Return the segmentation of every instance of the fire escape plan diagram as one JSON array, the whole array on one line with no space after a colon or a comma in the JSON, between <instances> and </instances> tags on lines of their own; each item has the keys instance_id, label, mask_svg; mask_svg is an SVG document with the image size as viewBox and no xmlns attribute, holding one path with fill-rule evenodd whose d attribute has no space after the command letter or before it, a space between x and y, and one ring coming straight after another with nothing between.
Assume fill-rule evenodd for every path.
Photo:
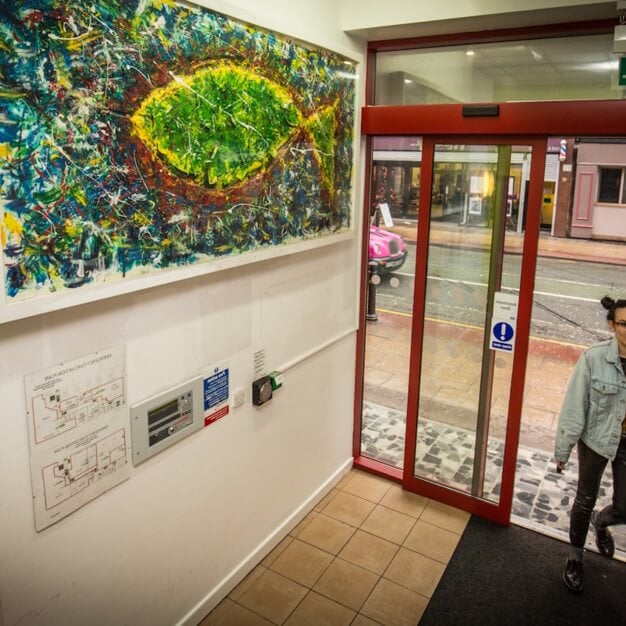
<instances>
[{"instance_id":1,"label":"fire escape plan diagram","mask_svg":"<svg viewBox=\"0 0 626 626\"><path fill-rule=\"evenodd\" d=\"M129 456L130 444L126 392L125 355L123 346L109 350L91 354L73 361L60 364L26 377L25 385L30 446L31 473L36 530L41 531L128 478L130 474Z\"/></svg>"}]
</instances>

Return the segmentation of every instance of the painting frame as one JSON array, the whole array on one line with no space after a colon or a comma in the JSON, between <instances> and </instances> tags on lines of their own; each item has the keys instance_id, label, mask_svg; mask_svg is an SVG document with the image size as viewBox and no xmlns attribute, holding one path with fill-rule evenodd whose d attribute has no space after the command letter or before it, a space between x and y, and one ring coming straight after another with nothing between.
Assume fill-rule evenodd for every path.
<instances>
[{"instance_id":1,"label":"painting frame","mask_svg":"<svg viewBox=\"0 0 626 626\"><path fill-rule=\"evenodd\" d=\"M173 282L196 277L269 259L306 251L322 246L340 243L355 237L354 223L355 219L354 155L357 148L356 117L356 85L358 77L357 70L359 62L341 53L334 52L281 35L257 25L252 25L236 17L230 17L199 4L174 3L180 10L182 14L186 11L193 15L196 21L209 14L215 23L224 24L225 32L234 33L240 38L249 35L258 47L260 42L275 44L281 55L290 54L300 62L299 71L305 73L307 58L313 58L317 64L327 63L336 68L342 61L350 69L342 86L350 96L347 106L341 113L345 116L341 119L343 125L333 141L334 153L328 149L328 143L322 144L327 138L323 124L319 122L321 115L314 111L314 106L326 103L326 118L331 120L330 124L336 134L338 124L338 113L328 106L329 96L325 94L316 101L314 97L304 94L292 108L297 120L305 129L288 141L297 142L288 144L289 154L314 153L316 148L315 139L326 148L317 150L321 154L332 154L335 161L328 166L320 157L315 164L318 169L314 169L311 165L312 161L291 161L281 156L280 147L271 156L278 155L282 159L277 167L269 160L270 165L258 172L253 171L251 176L252 186L245 179L246 171L239 168L236 173L236 185L232 185L230 179L208 191L199 188L195 181L189 186L189 177L194 175L194 171L183 171L187 177L182 186L184 191L191 189L193 199L203 207L204 215L209 214L204 225L217 215L216 222L230 215L233 206L238 207L244 203L229 204L234 192L236 200L250 197L250 186L255 190L259 188L272 188L267 184L263 187L263 181L269 177L272 182L295 181L290 188L287 184L284 196L271 196L270 200L277 198L276 206L280 206L281 200L290 209L295 206L295 212L299 211L306 216L315 215L316 206L320 215L327 216L320 220L321 227L317 230L306 223L305 228L300 224L290 232L283 222L279 237L271 231L272 223L267 218L257 230L265 230L264 234L266 241L259 242L250 238L250 243L240 249L233 247L226 253L203 254L202 250L194 250L193 262L174 262L156 267L137 265L124 265L122 276L105 274L110 264L96 257L97 265L93 258L77 258L74 251L70 264L64 259L65 278L75 280L78 273L79 288L66 288L65 284L59 289L51 289L52 281L48 276L38 282L31 280L32 293L20 298L8 294L6 273L7 260L12 261L7 252L10 233L6 228L7 216L14 219L19 213L14 211L15 205L11 206L7 200L7 184L0 188L2 195L0 206L0 226L3 238L0 253L3 271L3 290L0 305L0 323L6 322L137 291L151 288ZM156 179L160 182L175 178L162 163L164 154L171 146L152 146L159 158L152 158L152 162L156 162L154 169L158 175ZM308 169L319 173L318 179L312 178L309 188L303 192L298 186L300 180L296 175ZM279 214L274 205L268 202L268 197L264 197L265 204L257 204L267 212L272 211ZM309 192L308 199L300 205L289 204L291 197L305 196ZM205 73L212 71L213 66L208 64L207 59L202 59L199 64ZM270 79L285 78L291 80L292 76L281 74L269 72L268 84ZM139 109L135 105L130 111L116 110L115 114L128 116ZM244 226L248 232L255 230L256 225L252 217ZM214 206L222 209L212 212L206 209L206 203L215 201ZM6 156L6 144L0 141L0 155ZM147 170L138 168L139 178L145 179ZM89 280L79 283L85 271L90 272ZM171 219L168 223L174 223L178 215L170 213L166 217ZM39 0L41 5L48 5L59 0ZM338 169L337 145L341 151L342 160ZM216 174L206 175L207 180L223 174L224 170ZM192 66L187 57L184 64L185 70ZM133 147L135 161L138 155L146 157ZM248 80L258 82L255 77L243 76ZM132 136L134 146L138 145L137 136ZM160 215L160 228L163 228L164 218ZM140 100L135 92L133 104ZM175 180L173 184L178 186L176 190L180 189L180 182ZM268 57L260 54L258 58L262 61ZM306 99L311 100L306 107L302 104ZM316 126L311 126L308 119L313 119ZM289 85L290 94L294 93L293 85ZM164 84L157 84L156 88L164 89ZM151 80L149 85L153 88L156 81ZM66 158L66 154L60 149L61 157ZM188 73L182 77L189 82ZM289 214L289 210L283 210L282 215ZM175 166L180 166L181 160L175 162ZM321 82L320 94L325 86ZM231 67L227 66L227 71L232 73ZM174 77L180 82L180 74ZM6 182L6 167L3 178ZM154 3L162 7L165 3ZM317 196L312 195L311 190L316 192ZM142 184L146 185L146 180L141 180ZM66 221L70 221L65 211ZM305 203L314 199L310 205ZM224 63L219 58L222 68ZM332 183L324 186L323 182ZM27 213L27 206L22 215ZM168 232L162 239L167 239ZM344 73L338 70L337 75ZM337 85L340 80L334 79ZM33 242L38 239L32 236ZM164 68L159 68L162 74ZM335 138L340 135L340 141ZM67 163L72 161L67 157ZM181 169L176 169L178 175ZM185 197L183 192L179 197ZM154 253L154 258L160 258ZM349 127L345 124L349 120ZM329 198L329 202L322 204ZM215 61L212 57L209 62ZM342 207L336 210L337 205ZM236 192L231 191L236 187ZM2 139L6 140L6 135Z\"/></svg>"}]
</instances>

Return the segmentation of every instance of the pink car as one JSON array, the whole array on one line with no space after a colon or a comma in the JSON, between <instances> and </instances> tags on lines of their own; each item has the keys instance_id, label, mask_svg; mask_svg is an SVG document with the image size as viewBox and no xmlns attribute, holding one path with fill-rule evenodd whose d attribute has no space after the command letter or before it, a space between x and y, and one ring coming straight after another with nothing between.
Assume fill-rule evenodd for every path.
<instances>
[{"instance_id":1,"label":"pink car","mask_svg":"<svg viewBox=\"0 0 626 626\"><path fill-rule=\"evenodd\" d=\"M401 236L375 226L371 224L369 236L369 260L378 262L377 274L383 274L388 273L398 269L404 264L407 254L407 249L404 241Z\"/></svg>"}]
</instances>

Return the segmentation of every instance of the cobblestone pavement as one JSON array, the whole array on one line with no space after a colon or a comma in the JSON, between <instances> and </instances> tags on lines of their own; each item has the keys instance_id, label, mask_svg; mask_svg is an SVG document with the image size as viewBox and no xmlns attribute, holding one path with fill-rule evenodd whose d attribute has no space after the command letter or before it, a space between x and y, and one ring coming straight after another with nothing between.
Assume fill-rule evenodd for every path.
<instances>
[{"instance_id":1,"label":"cobblestone pavement","mask_svg":"<svg viewBox=\"0 0 626 626\"><path fill-rule=\"evenodd\" d=\"M556 474L554 460L551 453L524 445L518 447L517 466L512 512L512 522L568 542L569 516L576 490L577 462L575 451L563 474ZM474 445L474 432L433 420L421 419L415 473L422 478L442 481L454 488L469 492ZM404 454L405 417L402 412L371 402L364 402L362 434L362 454L402 469ZM489 437L484 498L497 503L499 493L504 441L496 437ZM610 502L612 478L609 464L602 481L597 506L602 507ZM626 561L626 527L615 527L612 531L616 546L616 557ZM587 544L587 549L596 550L590 531Z\"/></svg>"}]
</instances>

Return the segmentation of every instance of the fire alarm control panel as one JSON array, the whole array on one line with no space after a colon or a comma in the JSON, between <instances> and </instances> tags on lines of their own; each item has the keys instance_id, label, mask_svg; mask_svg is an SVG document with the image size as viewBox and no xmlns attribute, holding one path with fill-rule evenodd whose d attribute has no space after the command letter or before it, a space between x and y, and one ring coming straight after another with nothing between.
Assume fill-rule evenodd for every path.
<instances>
[{"instance_id":1,"label":"fire alarm control panel","mask_svg":"<svg viewBox=\"0 0 626 626\"><path fill-rule=\"evenodd\" d=\"M184 384L157 395L131 407L131 424L133 465L137 465L203 427L203 379L200 377Z\"/></svg>"}]
</instances>

